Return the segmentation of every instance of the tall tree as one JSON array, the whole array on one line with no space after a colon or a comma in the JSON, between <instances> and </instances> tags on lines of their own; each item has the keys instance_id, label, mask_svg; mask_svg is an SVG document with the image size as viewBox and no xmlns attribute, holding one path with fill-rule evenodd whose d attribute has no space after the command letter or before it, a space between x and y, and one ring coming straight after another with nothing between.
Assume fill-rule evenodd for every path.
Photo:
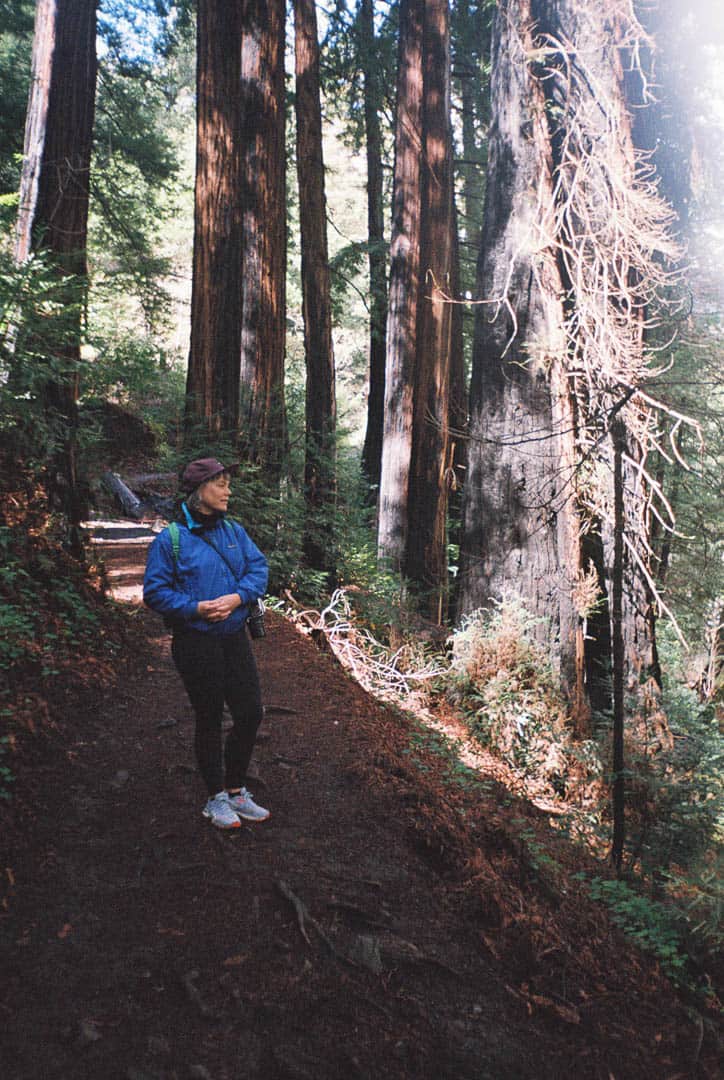
<instances>
[{"instance_id":1,"label":"tall tree","mask_svg":"<svg viewBox=\"0 0 724 1080\"><path fill-rule=\"evenodd\" d=\"M400 40L391 254L386 395L378 542L379 555L410 579L425 597L425 607L432 618L440 618L446 604L447 561L446 519L450 445L451 372L461 368L460 321L453 317L449 296L457 287L457 245L454 201L450 91L449 13L447 0L409 0L400 7Z\"/></svg>"},{"instance_id":2,"label":"tall tree","mask_svg":"<svg viewBox=\"0 0 724 1080\"><path fill-rule=\"evenodd\" d=\"M584 679L596 673L583 652L584 620L593 613L598 589L610 616L615 543L614 420L624 425L627 448L621 462L625 491L622 620L629 691L646 681L652 662L651 624L646 620L646 513L656 494L645 467L654 429L650 399L643 390L648 372L643 337L645 313L667 278L655 253L672 254L666 228L669 216L650 176L634 156L623 84L622 49L641 38L641 29L631 12L612 24L594 0L505 0L497 11L493 32L492 115L470 406L471 424L462 561L461 608L466 612L514 590L551 628L541 625L583 722L586 714ZM586 641L589 656L597 650L610 660L611 630L607 624Z\"/></svg>"},{"instance_id":3,"label":"tall tree","mask_svg":"<svg viewBox=\"0 0 724 1080\"><path fill-rule=\"evenodd\" d=\"M400 15L395 139L395 158L391 233L384 428L379 508L378 551L381 558L399 573L405 569L408 529L407 512L413 429L413 391L417 345L417 310L420 267L421 189L423 50L423 7L420 0L401 0Z\"/></svg>"},{"instance_id":4,"label":"tall tree","mask_svg":"<svg viewBox=\"0 0 724 1080\"><path fill-rule=\"evenodd\" d=\"M447 602L447 533L448 471L452 464L449 455L450 393L452 354L462 355L453 339L453 306L448 298L457 285L457 244L454 196L450 85L451 72L448 0L426 0L424 7L423 60L424 94L424 135L421 184L422 211L421 274L419 284L417 350L414 395L413 439L408 500L408 535L405 573L431 595L426 603L431 616L441 622Z\"/></svg>"},{"instance_id":5,"label":"tall tree","mask_svg":"<svg viewBox=\"0 0 724 1080\"><path fill-rule=\"evenodd\" d=\"M471 440L468 455L461 562L460 610L472 611L516 588L535 612L552 620L564 679L572 690L576 683L576 614L571 597L580 559L576 549L577 525L572 454L575 446L571 403L560 371L553 372L567 348L563 302L564 289L554 250L535 242L537 199L553 200L553 167L546 123L543 91L526 62L526 27L531 18L529 0L509 0L500 9L493 28L491 90L492 120L489 134L486 203L478 272L478 296L492 302L477 306L470 401ZM534 256L541 270L532 274Z\"/></svg>"},{"instance_id":6,"label":"tall tree","mask_svg":"<svg viewBox=\"0 0 724 1080\"><path fill-rule=\"evenodd\" d=\"M242 0L199 0L197 20L197 139L190 353L187 378L185 423L187 436L228 434L235 438L238 432L241 352L242 236L240 201L240 104Z\"/></svg>"},{"instance_id":7,"label":"tall tree","mask_svg":"<svg viewBox=\"0 0 724 1080\"><path fill-rule=\"evenodd\" d=\"M260 465L271 480L279 480L286 437L284 383L286 320L285 295L286 237L285 81L284 76L285 0L250 0L245 4L241 64L242 109L242 314L241 347L242 440L248 459Z\"/></svg>"},{"instance_id":8,"label":"tall tree","mask_svg":"<svg viewBox=\"0 0 724 1080\"><path fill-rule=\"evenodd\" d=\"M76 447L78 380L82 316L87 285L86 253L90 167L97 67L96 54L96 0L37 0L33 47L31 85L26 122L15 257L24 262L32 251L46 250L60 273L69 276L66 298L70 324L49 365L43 393L54 451L50 465L50 488L70 521L76 546L79 542L76 531L84 509L77 478Z\"/></svg>"},{"instance_id":9,"label":"tall tree","mask_svg":"<svg viewBox=\"0 0 724 1080\"><path fill-rule=\"evenodd\" d=\"M386 260L384 234L382 136L380 117L383 96L382 71L375 33L373 0L361 0L358 14L359 44L363 77L365 143L367 174L368 257L370 294L369 384L366 432L362 455L363 468L370 485L376 488L379 484L381 472L384 411L387 302Z\"/></svg>"},{"instance_id":10,"label":"tall tree","mask_svg":"<svg viewBox=\"0 0 724 1080\"><path fill-rule=\"evenodd\" d=\"M335 371L333 347L321 115L318 33L314 0L294 0L296 93L297 163L299 193L303 309L306 368L306 405L305 488L308 513L304 547L310 566L321 569L329 569L332 553L320 514L335 498L335 448L336 426Z\"/></svg>"}]
</instances>

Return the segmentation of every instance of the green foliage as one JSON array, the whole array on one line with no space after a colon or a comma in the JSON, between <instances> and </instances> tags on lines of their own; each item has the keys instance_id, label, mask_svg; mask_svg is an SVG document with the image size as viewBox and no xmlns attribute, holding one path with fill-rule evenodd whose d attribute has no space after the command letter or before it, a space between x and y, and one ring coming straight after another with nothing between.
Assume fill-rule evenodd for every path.
<instances>
[{"instance_id":1,"label":"green foliage","mask_svg":"<svg viewBox=\"0 0 724 1080\"><path fill-rule=\"evenodd\" d=\"M373 84L368 90L373 105L381 117L385 142L388 155L392 145L391 122L394 111L395 68L397 49L397 4L391 4L389 10L381 18L378 8L374 42L366 43L359 15L359 3L353 11L343 3L339 3L328 13L326 34L322 43L320 59L321 75L327 107L334 115L343 119L345 142L352 149L359 150L365 142L364 95L364 71L367 64L374 75ZM371 48L371 57L366 56L366 50Z\"/></svg>"},{"instance_id":2,"label":"green foliage","mask_svg":"<svg viewBox=\"0 0 724 1080\"><path fill-rule=\"evenodd\" d=\"M0 667L3 671L6 692L14 686L19 678L33 672L41 679L55 674L59 660L67 660L75 655L79 646L85 647L89 636L97 632L100 625L96 597L86 584L80 568L76 568L74 576L58 574L58 565L50 549L26 536L24 531L3 526L0 530L0 559L2 563L0 574ZM70 562L65 562L65 570L70 571Z\"/></svg>"},{"instance_id":3,"label":"green foliage","mask_svg":"<svg viewBox=\"0 0 724 1080\"><path fill-rule=\"evenodd\" d=\"M594 877L589 884L591 899L602 902L608 907L613 922L643 951L653 954L661 964L664 971L675 981L681 982L687 963L686 949L682 922L679 915L671 907L649 899L624 880L610 880Z\"/></svg>"},{"instance_id":4,"label":"green foliage","mask_svg":"<svg viewBox=\"0 0 724 1080\"><path fill-rule=\"evenodd\" d=\"M526 817L516 816L510 819L510 823L514 830L514 834L521 847L526 865L538 875L548 876L561 870L560 865L541 842L535 830Z\"/></svg>"},{"instance_id":5,"label":"green foliage","mask_svg":"<svg viewBox=\"0 0 724 1080\"><path fill-rule=\"evenodd\" d=\"M39 472L66 438L68 420L49 406L49 388L73 382L77 373L77 364L68 358L77 342L79 308L84 296L84 284L75 278L59 275L45 255L35 256L19 267L7 252L0 250L0 438L8 445L12 443L18 460Z\"/></svg>"},{"instance_id":6,"label":"green foliage","mask_svg":"<svg viewBox=\"0 0 724 1080\"><path fill-rule=\"evenodd\" d=\"M569 772L577 762L568 724L567 709L545 649L534 637L539 621L531 616L518 597L509 597L486 611L478 611L464 618L459 628L452 636L452 668L447 690L448 699L463 711L473 735L483 744L490 747L521 775L555 795L564 792Z\"/></svg>"},{"instance_id":7,"label":"green foliage","mask_svg":"<svg viewBox=\"0 0 724 1080\"><path fill-rule=\"evenodd\" d=\"M14 781L15 778L10 768L5 764L3 760L7 752L10 743L9 736L0 737L0 799L7 800L11 798L10 786ZM0 718L3 714L4 710L0 710Z\"/></svg>"},{"instance_id":8,"label":"green foliage","mask_svg":"<svg viewBox=\"0 0 724 1080\"><path fill-rule=\"evenodd\" d=\"M348 311L348 296L350 289L356 289L355 279L365 267L368 254L371 245L366 242L352 242L340 248L330 259L331 291L332 314L334 322L338 323Z\"/></svg>"},{"instance_id":9,"label":"green foliage","mask_svg":"<svg viewBox=\"0 0 724 1080\"><path fill-rule=\"evenodd\" d=\"M493 781L481 778L479 772L460 761L458 742L443 732L412 716L409 739L409 748L405 751L419 770L424 773L430 771L420 755L431 755L438 758L443 768L439 778L444 782L454 787L461 787L468 791L482 795L489 793L493 785Z\"/></svg>"},{"instance_id":10,"label":"green foliage","mask_svg":"<svg viewBox=\"0 0 724 1080\"><path fill-rule=\"evenodd\" d=\"M646 807L635 827L633 839L643 874L685 919L690 935L690 947L697 952L707 952L721 943L722 878L718 871L724 838L724 740L713 703L703 703L685 681L685 657L670 627L661 627L659 646L664 678L663 703L674 740L674 748L665 763L658 763L635 776L635 784L644 791L639 799Z\"/></svg>"},{"instance_id":11,"label":"green foliage","mask_svg":"<svg viewBox=\"0 0 724 1080\"><path fill-rule=\"evenodd\" d=\"M122 334L113 338L94 340L93 355L88 357L81 369L80 400L84 403L114 402L141 417L164 435L171 433L184 409L185 372L180 363L152 338Z\"/></svg>"},{"instance_id":12,"label":"green foliage","mask_svg":"<svg viewBox=\"0 0 724 1080\"><path fill-rule=\"evenodd\" d=\"M129 322L133 315L131 296L138 302L145 331L159 331L169 319L172 300L166 282L171 272L170 255L164 241L164 225L177 213L181 190L179 183L179 157L177 128L184 112L170 112L161 70L150 62L137 58L131 61L111 53L104 58L99 70L94 147L89 249L96 310L104 312L104 302L112 308L108 321L117 316L119 302L123 296Z\"/></svg>"},{"instance_id":13,"label":"green foliage","mask_svg":"<svg viewBox=\"0 0 724 1080\"><path fill-rule=\"evenodd\" d=\"M30 63L35 5L29 0L0 0L0 99L2 106L0 113L0 194L13 193L18 191L23 147L25 115L27 106L30 75ZM14 222L15 206L0 200L0 225L9 226Z\"/></svg>"}]
</instances>

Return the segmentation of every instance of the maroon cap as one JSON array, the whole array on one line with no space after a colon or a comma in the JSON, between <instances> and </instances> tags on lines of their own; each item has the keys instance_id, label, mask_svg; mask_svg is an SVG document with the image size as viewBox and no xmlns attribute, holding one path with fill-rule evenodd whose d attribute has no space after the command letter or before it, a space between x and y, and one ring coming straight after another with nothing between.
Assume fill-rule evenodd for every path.
<instances>
[{"instance_id":1,"label":"maroon cap","mask_svg":"<svg viewBox=\"0 0 724 1080\"><path fill-rule=\"evenodd\" d=\"M192 461L185 469L182 476L182 486L186 492L191 493L202 484L223 472L233 472L239 467L237 463L227 467L214 458L203 458Z\"/></svg>"}]
</instances>

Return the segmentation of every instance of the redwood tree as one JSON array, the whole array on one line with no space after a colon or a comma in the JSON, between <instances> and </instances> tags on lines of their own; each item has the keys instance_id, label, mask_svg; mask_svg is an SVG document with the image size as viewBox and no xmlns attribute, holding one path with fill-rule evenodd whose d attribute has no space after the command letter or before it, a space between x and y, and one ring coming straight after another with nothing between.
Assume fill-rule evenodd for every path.
<instances>
[{"instance_id":1,"label":"redwood tree","mask_svg":"<svg viewBox=\"0 0 724 1080\"><path fill-rule=\"evenodd\" d=\"M382 136L380 118L383 95L381 64L375 34L373 0L361 0L358 16L360 58L363 73L364 115L367 182L368 257L370 294L369 384L366 433L362 456L363 469L371 486L376 487L380 483L384 416L387 301L387 289L383 205Z\"/></svg>"},{"instance_id":2,"label":"redwood tree","mask_svg":"<svg viewBox=\"0 0 724 1080\"><path fill-rule=\"evenodd\" d=\"M424 597L424 604L431 618L439 619L445 610L447 573L446 522L448 480L451 468L449 428L451 380L459 386L462 357L459 340L460 324L448 299L457 287L457 245L453 190L452 144L450 93L449 14L447 0L406 0L401 7L389 304L384 438L380 501L378 545L380 558L404 574Z\"/></svg>"},{"instance_id":3,"label":"redwood tree","mask_svg":"<svg viewBox=\"0 0 724 1080\"><path fill-rule=\"evenodd\" d=\"M407 513L413 422L413 387L416 369L418 288L420 270L422 109L423 61L423 5L421 0L402 0L400 11L394 178L390 251L389 298L383 444L379 507L378 548L380 557L396 571L404 572L408 529Z\"/></svg>"},{"instance_id":4,"label":"redwood tree","mask_svg":"<svg viewBox=\"0 0 724 1080\"><path fill-rule=\"evenodd\" d=\"M48 378L44 382L43 396L52 449L49 472L51 494L66 513L75 532L84 510L76 473L77 402L81 328L87 282L86 251L90 168L97 71L95 0L37 0L30 94L27 114L15 257L24 262L32 251L46 251L61 275L70 275L64 290L68 317L63 334L48 360Z\"/></svg>"},{"instance_id":5,"label":"redwood tree","mask_svg":"<svg viewBox=\"0 0 724 1080\"><path fill-rule=\"evenodd\" d=\"M242 237L240 203L240 100L242 0L199 0L197 19L197 131L191 332L186 394L186 437L227 434L237 437L239 415L241 335L241 297Z\"/></svg>"},{"instance_id":6,"label":"redwood tree","mask_svg":"<svg viewBox=\"0 0 724 1080\"><path fill-rule=\"evenodd\" d=\"M310 565L319 569L331 568L332 553L323 520L323 510L334 502L335 494L335 448L336 426L335 371L333 348L321 116L318 33L314 0L294 0L295 34L297 157L299 199L303 311L306 366L306 401L305 488L308 513L304 547Z\"/></svg>"},{"instance_id":7,"label":"redwood tree","mask_svg":"<svg viewBox=\"0 0 724 1080\"><path fill-rule=\"evenodd\" d=\"M674 253L667 231L670 213L657 194L655 179L634 153L622 62L633 63L644 34L632 11L621 9L613 21L595 0L503 0L494 23L491 90L492 113L470 406L471 424L462 557L461 609L468 612L512 591L542 620L540 626L583 723L592 678L602 676L589 661L595 653L610 661L612 631L610 624L617 508L614 475L613 423L623 426L625 450L619 461L626 497L623 512L623 552L617 556L623 581L620 618L625 647L626 690L637 696L651 734L666 742L669 737L649 679L653 660L652 621L647 618L648 552L647 517L658 496L647 470L647 456L656 442L644 336L647 309L669 282L661 261Z\"/></svg>"},{"instance_id":8,"label":"redwood tree","mask_svg":"<svg viewBox=\"0 0 724 1080\"><path fill-rule=\"evenodd\" d=\"M477 306L470 397L470 430L461 553L460 610L467 613L512 590L519 592L533 611L553 622L553 636L564 679L572 691L576 684L576 643L578 620L571 596L580 563L573 469L574 439L572 405L560 365L567 351L563 298L564 288L554 249L537 243L536 216L539 199L553 201L553 164L546 120L544 92L526 62L526 49L534 47L530 32L531 10L529 0L506 0L499 10L493 28L491 88L492 121L489 134L486 202L476 290L484 302ZM534 258L539 273L531 272Z\"/></svg>"},{"instance_id":9,"label":"redwood tree","mask_svg":"<svg viewBox=\"0 0 724 1080\"><path fill-rule=\"evenodd\" d=\"M422 217L416 368L414 390L413 438L408 499L408 536L405 569L408 576L430 594L427 607L431 616L440 622L447 603L447 539L446 524L450 441L449 437L453 310L449 297L458 282L453 256L457 254L456 221L454 207L450 83L450 45L448 0L426 0L424 11L424 95L424 134L421 183Z\"/></svg>"},{"instance_id":10,"label":"redwood tree","mask_svg":"<svg viewBox=\"0 0 724 1080\"><path fill-rule=\"evenodd\" d=\"M286 174L284 50L285 38L285 0L248 0L244 12L241 64L242 119L241 170L242 224L241 436L247 459L261 465L268 478L278 482L286 439L284 383L286 320L285 297L286 254Z\"/></svg>"}]
</instances>

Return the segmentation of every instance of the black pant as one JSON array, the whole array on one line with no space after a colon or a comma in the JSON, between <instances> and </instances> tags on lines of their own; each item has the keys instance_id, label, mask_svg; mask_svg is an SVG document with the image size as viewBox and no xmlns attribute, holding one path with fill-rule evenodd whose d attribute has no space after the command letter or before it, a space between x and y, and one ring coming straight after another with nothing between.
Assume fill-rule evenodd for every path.
<instances>
[{"instance_id":1,"label":"black pant","mask_svg":"<svg viewBox=\"0 0 724 1080\"><path fill-rule=\"evenodd\" d=\"M237 788L243 786L263 713L257 668L249 639L245 629L235 634L224 636L200 631L190 630L175 634L172 643L172 654L193 708L196 720L195 749L199 770L211 796L225 788ZM229 708L233 722L222 751L222 718L225 701Z\"/></svg>"}]
</instances>

